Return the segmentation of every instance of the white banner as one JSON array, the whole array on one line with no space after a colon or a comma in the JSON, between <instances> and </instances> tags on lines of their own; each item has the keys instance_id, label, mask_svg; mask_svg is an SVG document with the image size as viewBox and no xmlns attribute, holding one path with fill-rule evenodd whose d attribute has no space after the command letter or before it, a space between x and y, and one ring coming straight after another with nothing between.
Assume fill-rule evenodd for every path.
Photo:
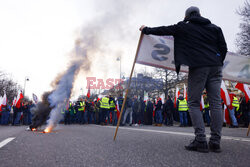
<instances>
[{"instance_id":1,"label":"white banner","mask_svg":"<svg viewBox=\"0 0 250 167\"><path fill-rule=\"evenodd\" d=\"M139 45L137 58L136 63L167 69L171 70L175 70L174 57L174 38L171 36L161 36L147 35L143 35L141 42ZM225 59L223 69L223 79L233 81L250 84L250 58L245 56L241 56L231 52L228 52ZM182 65L180 71L183 72L188 72L188 67Z\"/></svg>"},{"instance_id":2,"label":"white banner","mask_svg":"<svg viewBox=\"0 0 250 167\"><path fill-rule=\"evenodd\" d=\"M38 98L34 93L32 94L33 100L35 103L36 105L38 102Z\"/></svg>"}]
</instances>

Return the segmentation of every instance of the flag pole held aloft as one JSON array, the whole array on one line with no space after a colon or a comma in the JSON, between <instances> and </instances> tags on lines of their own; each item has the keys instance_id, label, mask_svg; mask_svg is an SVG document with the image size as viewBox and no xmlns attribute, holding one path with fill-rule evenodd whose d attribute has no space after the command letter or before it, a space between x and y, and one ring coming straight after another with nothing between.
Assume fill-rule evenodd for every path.
<instances>
[{"instance_id":1,"label":"flag pole held aloft","mask_svg":"<svg viewBox=\"0 0 250 167\"><path fill-rule=\"evenodd\" d=\"M114 137L114 141L115 141L117 134L121 119L122 114L124 109L127 98L127 97L129 90L131 82L132 75L134 70L135 65L138 55L139 47L141 43L143 36L143 35L141 32L137 48L136 53L133 64L130 75L129 82L127 87L125 96L123 102L121 110L118 121Z\"/></svg>"}]
</instances>

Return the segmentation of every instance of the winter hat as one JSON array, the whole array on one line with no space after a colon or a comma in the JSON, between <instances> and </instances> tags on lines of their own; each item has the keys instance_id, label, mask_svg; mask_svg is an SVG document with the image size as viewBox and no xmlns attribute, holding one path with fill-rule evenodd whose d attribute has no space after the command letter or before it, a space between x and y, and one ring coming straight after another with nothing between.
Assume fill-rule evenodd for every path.
<instances>
[{"instance_id":1,"label":"winter hat","mask_svg":"<svg viewBox=\"0 0 250 167\"><path fill-rule=\"evenodd\" d=\"M189 19L193 14L195 14L199 16L200 16L200 11L198 7L192 6L188 8L185 13L185 19Z\"/></svg>"}]
</instances>

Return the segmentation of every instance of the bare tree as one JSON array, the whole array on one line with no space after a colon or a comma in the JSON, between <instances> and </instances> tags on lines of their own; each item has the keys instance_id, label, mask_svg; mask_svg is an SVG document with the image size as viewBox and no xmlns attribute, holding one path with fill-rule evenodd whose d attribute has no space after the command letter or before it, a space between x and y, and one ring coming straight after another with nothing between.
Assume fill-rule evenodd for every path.
<instances>
[{"instance_id":1,"label":"bare tree","mask_svg":"<svg viewBox=\"0 0 250 167\"><path fill-rule=\"evenodd\" d=\"M13 98L17 96L18 92L21 88L20 86L4 73L2 72L0 72L0 95L3 96L5 91L7 96L8 102L12 102Z\"/></svg>"},{"instance_id":2,"label":"bare tree","mask_svg":"<svg viewBox=\"0 0 250 167\"><path fill-rule=\"evenodd\" d=\"M250 1L246 0L243 7L238 9L237 12L241 17L242 21L242 23L240 25L241 32L237 34L236 44L238 48L238 53L242 54L240 55L250 56Z\"/></svg>"},{"instance_id":3,"label":"bare tree","mask_svg":"<svg viewBox=\"0 0 250 167\"><path fill-rule=\"evenodd\" d=\"M166 98L169 94L171 90L175 88L177 84L188 82L187 81L188 76L187 73L179 73L178 77L175 71L159 68L155 68L154 73L154 78L158 78L162 79L163 83L163 85L161 88L159 85L159 92L164 93Z\"/></svg>"}]
</instances>

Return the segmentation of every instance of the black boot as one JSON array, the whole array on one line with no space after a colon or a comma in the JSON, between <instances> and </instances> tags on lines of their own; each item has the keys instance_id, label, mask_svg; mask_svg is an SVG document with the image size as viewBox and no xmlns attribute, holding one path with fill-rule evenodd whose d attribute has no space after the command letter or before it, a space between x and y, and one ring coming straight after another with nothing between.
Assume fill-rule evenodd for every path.
<instances>
[{"instance_id":1,"label":"black boot","mask_svg":"<svg viewBox=\"0 0 250 167\"><path fill-rule=\"evenodd\" d=\"M185 146L186 149L190 151L196 151L204 153L208 153L209 152L207 143L206 141L202 142L196 141L198 140L193 140L192 143L191 143L187 146Z\"/></svg>"},{"instance_id":2,"label":"black boot","mask_svg":"<svg viewBox=\"0 0 250 167\"><path fill-rule=\"evenodd\" d=\"M221 151L220 145L218 144L212 143L210 140L209 143L209 150L212 152L220 153Z\"/></svg>"}]
</instances>

